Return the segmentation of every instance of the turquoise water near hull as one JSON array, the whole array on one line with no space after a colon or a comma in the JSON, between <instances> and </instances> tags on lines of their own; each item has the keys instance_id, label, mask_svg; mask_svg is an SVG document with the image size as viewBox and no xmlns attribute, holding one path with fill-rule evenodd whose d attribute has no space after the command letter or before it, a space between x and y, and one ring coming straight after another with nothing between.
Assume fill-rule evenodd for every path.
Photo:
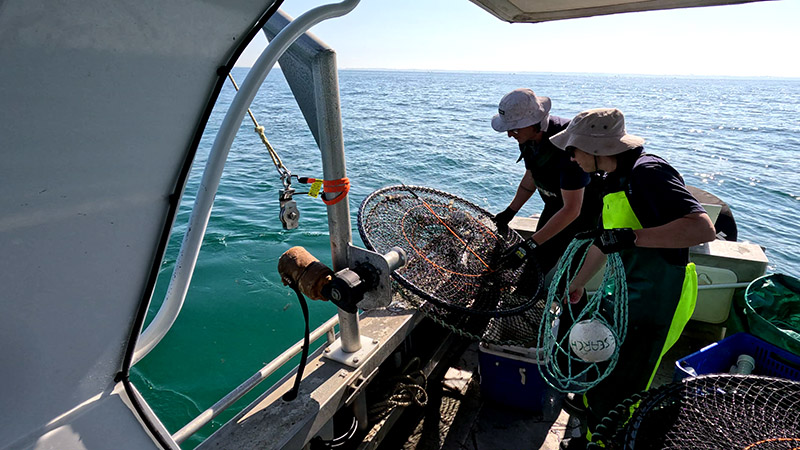
<instances>
[{"instance_id":1,"label":"turquoise water near hull","mask_svg":"<svg viewBox=\"0 0 800 450\"><path fill-rule=\"evenodd\" d=\"M370 193L383 186L402 183L428 186L456 194L490 211L502 211L510 201L525 167L514 163L519 152L513 139L492 130L489 123L502 96L516 87L529 87L553 100L552 114L569 118L585 108L618 107L625 113L629 132L646 138L646 150L666 158L682 173L687 183L714 193L730 205L738 226L740 240L763 245L770 260L769 271L800 276L800 221L796 215L800 201L800 181L794 164L800 145L800 80L565 74L366 71L341 70L339 76L347 172L352 184L349 198L355 244L362 245L355 223L359 204ZM132 370L132 380L168 428L173 433L240 384L286 348L302 338L303 318L294 293L280 282L276 261L285 250L299 244L330 266L330 251L325 206L319 198L299 197L300 228L284 231L278 218L278 191L282 186L270 159L247 116L231 149L193 279L181 314L163 341ZM322 178L319 150L279 69L271 72L251 108L283 162L296 175ZM151 321L164 296L209 149L235 90L227 83L211 117L191 173L148 316ZM182 445L191 449L286 372L272 377ZM335 308L326 302L310 302L312 329L335 314ZM541 211L542 203L536 195L519 214L528 215ZM248 69L234 69L234 75L241 83Z\"/></svg>"}]
</instances>

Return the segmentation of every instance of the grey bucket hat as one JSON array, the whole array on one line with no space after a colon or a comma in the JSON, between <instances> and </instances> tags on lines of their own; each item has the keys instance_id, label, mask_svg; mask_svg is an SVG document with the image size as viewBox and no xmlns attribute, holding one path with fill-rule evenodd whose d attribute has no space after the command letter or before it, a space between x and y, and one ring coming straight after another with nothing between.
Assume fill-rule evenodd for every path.
<instances>
[{"instance_id":1,"label":"grey bucket hat","mask_svg":"<svg viewBox=\"0 0 800 450\"><path fill-rule=\"evenodd\" d=\"M600 108L583 111L574 117L566 129L550 138L552 144L564 150L570 147L575 147L587 153L599 156L603 155L607 156L616 155L643 146L645 139L626 133L624 117L620 110L613 108Z\"/></svg>"},{"instance_id":2,"label":"grey bucket hat","mask_svg":"<svg viewBox=\"0 0 800 450\"><path fill-rule=\"evenodd\" d=\"M551 105L550 98L542 96L536 96L532 89L520 88L513 91L505 95L499 103L498 114L493 117L491 123L494 130L500 132L527 127L541 122L548 117Z\"/></svg>"}]
</instances>

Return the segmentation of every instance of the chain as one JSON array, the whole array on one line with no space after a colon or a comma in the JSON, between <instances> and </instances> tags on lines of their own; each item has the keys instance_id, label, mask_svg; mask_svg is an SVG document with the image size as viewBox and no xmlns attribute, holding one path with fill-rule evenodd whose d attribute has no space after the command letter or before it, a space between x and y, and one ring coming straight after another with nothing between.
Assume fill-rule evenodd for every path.
<instances>
[{"instance_id":1,"label":"chain","mask_svg":"<svg viewBox=\"0 0 800 450\"><path fill-rule=\"evenodd\" d=\"M254 125L254 129L267 149L271 159L280 177L282 183L285 189L291 189L291 177L293 176L287 167L283 164L281 159L266 137L264 127L259 125L252 111L248 107L247 112L251 119ZM236 91L238 92L239 88L231 73L227 74Z\"/></svg>"}]
</instances>

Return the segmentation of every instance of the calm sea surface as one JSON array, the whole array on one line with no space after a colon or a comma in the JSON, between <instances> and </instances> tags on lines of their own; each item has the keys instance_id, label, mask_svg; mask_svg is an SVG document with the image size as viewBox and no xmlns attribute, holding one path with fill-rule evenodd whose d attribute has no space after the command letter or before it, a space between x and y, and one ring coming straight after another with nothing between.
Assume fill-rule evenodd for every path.
<instances>
[{"instance_id":1,"label":"calm sea surface","mask_svg":"<svg viewBox=\"0 0 800 450\"><path fill-rule=\"evenodd\" d=\"M384 186L402 183L434 187L460 196L496 213L507 207L525 167L514 163L519 152L514 140L491 129L490 120L502 95L515 88L526 87L552 98L552 114L568 118L587 108L616 107L625 112L628 131L647 139L646 150L668 159L682 174L688 183L713 193L731 205L741 240L765 246L770 262L768 271L800 276L800 218L800 181L795 164L800 150L800 80L701 78L612 75L558 74L449 73L445 72L340 71L341 102L354 242L362 246L356 226L357 209L366 195ZM232 390L303 335L302 312L292 291L280 283L276 261L286 249L300 244L329 266L331 260L324 204L317 198L299 197L300 228L285 232L278 218L279 177L265 149L246 116L227 162L193 280L182 312L163 342L134 368L132 379L172 433ZM296 175L322 178L319 151L280 71L273 70L251 108L283 162ZM176 223L148 319L153 318L165 293L209 149L235 90L227 84L207 127ZM280 377L281 371L182 446L191 449ZM310 306L312 329L336 313L333 305L315 301ZM538 213L542 206L536 195L520 213L526 215ZM234 69L234 75L241 84L248 69Z\"/></svg>"}]
</instances>

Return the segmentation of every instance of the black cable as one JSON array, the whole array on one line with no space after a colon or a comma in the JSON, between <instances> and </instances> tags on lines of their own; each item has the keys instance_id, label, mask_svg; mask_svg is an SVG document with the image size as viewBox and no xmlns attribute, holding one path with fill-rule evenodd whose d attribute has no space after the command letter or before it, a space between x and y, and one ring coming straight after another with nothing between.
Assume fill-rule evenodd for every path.
<instances>
[{"instance_id":1,"label":"black cable","mask_svg":"<svg viewBox=\"0 0 800 450\"><path fill-rule=\"evenodd\" d=\"M310 342L309 312L306 300L302 293L300 291L297 282L293 282L289 285L296 293L304 315L305 327L304 341L301 358L298 367L295 382L292 389L285 394L282 398L285 401L292 401L297 397L304 370L307 360Z\"/></svg>"}]
</instances>

